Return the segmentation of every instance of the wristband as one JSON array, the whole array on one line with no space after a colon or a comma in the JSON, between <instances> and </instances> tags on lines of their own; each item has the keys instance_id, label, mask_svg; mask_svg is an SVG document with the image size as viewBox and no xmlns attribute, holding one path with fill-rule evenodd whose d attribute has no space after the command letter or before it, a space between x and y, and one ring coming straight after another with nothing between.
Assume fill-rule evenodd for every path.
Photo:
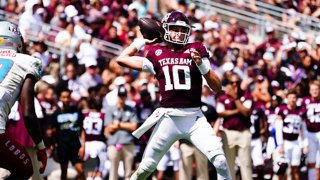
<instances>
[{"instance_id":1,"label":"wristband","mask_svg":"<svg viewBox=\"0 0 320 180\"><path fill-rule=\"evenodd\" d=\"M41 141L37 144L36 143L36 148L39 150L45 149L45 146L43 140Z\"/></svg>"},{"instance_id":2,"label":"wristband","mask_svg":"<svg viewBox=\"0 0 320 180\"><path fill-rule=\"evenodd\" d=\"M146 41L145 43L145 39L141 38L137 38L137 40L136 38L132 44L137 50L138 52L143 46L144 48Z\"/></svg>"},{"instance_id":3,"label":"wristband","mask_svg":"<svg viewBox=\"0 0 320 180\"><path fill-rule=\"evenodd\" d=\"M207 74L209 72L210 68L206 63L202 62L201 65L197 65L197 66L199 70L202 75Z\"/></svg>"}]
</instances>

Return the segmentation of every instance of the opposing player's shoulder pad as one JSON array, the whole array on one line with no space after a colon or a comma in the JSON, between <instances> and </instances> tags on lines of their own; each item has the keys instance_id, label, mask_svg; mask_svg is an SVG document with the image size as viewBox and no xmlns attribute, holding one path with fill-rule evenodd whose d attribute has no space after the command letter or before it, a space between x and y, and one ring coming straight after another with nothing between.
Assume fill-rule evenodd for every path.
<instances>
[{"instance_id":1,"label":"opposing player's shoulder pad","mask_svg":"<svg viewBox=\"0 0 320 180\"><path fill-rule=\"evenodd\" d=\"M40 79L42 75L42 61L39 59L28 55L22 54L20 54L21 61L25 61L23 62L29 65L28 70L28 74L32 74L33 75L38 79Z\"/></svg>"}]
</instances>

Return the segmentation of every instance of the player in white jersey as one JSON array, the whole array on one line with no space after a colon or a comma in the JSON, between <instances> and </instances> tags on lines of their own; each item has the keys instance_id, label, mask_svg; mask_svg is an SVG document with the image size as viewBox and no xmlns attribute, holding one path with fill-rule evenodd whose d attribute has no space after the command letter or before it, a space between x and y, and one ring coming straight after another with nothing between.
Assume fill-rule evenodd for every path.
<instances>
[{"instance_id":1,"label":"player in white jersey","mask_svg":"<svg viewBox=\"0 0 320 180\"><path fill-rule=\"evenodd\" d=\"M38 159L41 160L41 166L39 170L42 174L45 169L47 160L45 146L41 136L39 123L35 112L34 103L34 86L41 74L41 60L32 57L21 53L23 50L23 40L18 27L14 24L7 21L0 21L0 155L0 167L9 170L11 174L9 178L14 179L27 179L33 174L33 170L30 158L24 147L7 134L5 130L6 122L11 108L14 104L16 100L20 100L26 128L36 145Z\"/></svg>"}]
</instances>

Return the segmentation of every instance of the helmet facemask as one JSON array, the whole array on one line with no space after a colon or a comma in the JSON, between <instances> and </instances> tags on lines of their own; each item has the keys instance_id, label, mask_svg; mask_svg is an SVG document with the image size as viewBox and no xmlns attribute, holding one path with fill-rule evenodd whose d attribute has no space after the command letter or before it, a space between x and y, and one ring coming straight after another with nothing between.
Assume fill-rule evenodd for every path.
<instances>
[{"instance_id":1,"label":"helmet facemask","mask_svg":"<svg viewBox=\"0 0 320 180\"><path fill-rule=\"evenodd\" d=\"M191 31L191 27L188 19L184 14L178 11L174 11L169 13L168 13L163 17L162 22L162 27L164 30L164 35L163 37L164 41L177 45L185 45L188 41ZM172 39L171 35L173 35L170 33L176 33L180 36L178 37L183 37L179 39Z\"/></svg>"},{"instance_id":2,"label":"helmet facemask","mask_svg":"<svg viewBox=\"0 0 320 180\"><path fill-rule=\"evenodd\" d=\"M191 32L191 27L183 21L178 21L175 23L163 23L162 27L163 27L165 31L164 38L165 41L175 44L184 45L187 43ZM183 38L177 39L172 39L170 33L173 33L169 31L173 31L177 33L180 37L183 36ZM171 30L177 28L182 28L184 29L183 31L179 30L181 31Z\"/></svg>"}]
</instances>

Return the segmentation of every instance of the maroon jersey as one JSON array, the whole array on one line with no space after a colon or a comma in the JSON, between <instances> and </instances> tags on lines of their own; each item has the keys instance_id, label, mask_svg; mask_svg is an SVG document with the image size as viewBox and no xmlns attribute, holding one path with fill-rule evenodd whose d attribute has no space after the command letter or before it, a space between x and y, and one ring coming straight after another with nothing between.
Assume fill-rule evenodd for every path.
<instances>
[{"instance_id":1,"label":"maroon jersey","mask_svg":"<svg viewBox=\"0 0 320 180\"><path fill-rule=\"evenodd\" d=\"M104 141L104 113L98 112L86 112L88 113L84 113L84 118L85 116L83 123L83 127L85 131L86 139L86 141Z\"/></svg>"},{"instance_id":2,"label":"maroon jersey","mask_svg":"<svg viewBox=\"0 0 320 180\"><path fill-rule=\"evenodd\" d=\"M320 99L318 100L314 100L309 97L305 97L302 102L302 106L305 108L306 112L306 122L307 130L311 132L320 132Z\"/></svg>"},{"instance_id":3,"label":"maroon jersey","mask_svg":"<svg viewBox=\"0 0 320 180\"><path fill-rule=\"evenodd\" d=\"M162 107L184 108L191 107L200 107L201 103L202 76L198 68L192 59L190 53L193 49L199 52L202 57L207 57L209 56L207 51L203 44L199 42L195 42L187 44L181 49L174 51L172 51L164 46L157 45L148 47L147 52L146 58L150 60L153 65L155 72L155 78L159 81L161 98L160 105Z\"/></svg>"},{"instance_id":4,"label":"maroon jersey","mask_svg":"<svg viewBox=\"0 0 320 180\"><path fill-rule=\"evenodd\" d=\"M250 116L251 124L250 131L252 134L252 139L259 138L260 136L260 122L262 121L266 121L265 108L264 104L260 102L255 102L253 105L252 112Z\"/></svg>"},{"instance_id":5,"label":"maroon jersey","mask_svg":"<svg viewBox=\"0 0 320 180\"><path fill-rule=\"evenodd\" d=\"M249 117L246 117L239 113L236 114L228 117L224 117L223 120L223 126L225 129L232 130L242 131L246 129L250 128L251 124L250 119ZM236 109L236 106L233 98L230 96L226 94L224 94L220 96L219 95L218 102L223 104L225 108L225 110L231 110ZM245 94L245 95L240 98L240 100L242 103L248 100L252 102L252 98L250 94L248 93Z\"/></svg>"},{"instance_id":6,"label":"maroon jersey","mask_svg":"<svg viewBox=\"0 0 320 180\"><path fill-rule=\"evenodd\" d=\"M303 109L300 107L295 108L297 109L292 110L288 109L287 105L282 105L276 108L276 113L283 118L283 139L293 141L293 140L297 140L299 135L299 130L301 129L303 121L304 113Z\"/></svg>"}]
</instances>

